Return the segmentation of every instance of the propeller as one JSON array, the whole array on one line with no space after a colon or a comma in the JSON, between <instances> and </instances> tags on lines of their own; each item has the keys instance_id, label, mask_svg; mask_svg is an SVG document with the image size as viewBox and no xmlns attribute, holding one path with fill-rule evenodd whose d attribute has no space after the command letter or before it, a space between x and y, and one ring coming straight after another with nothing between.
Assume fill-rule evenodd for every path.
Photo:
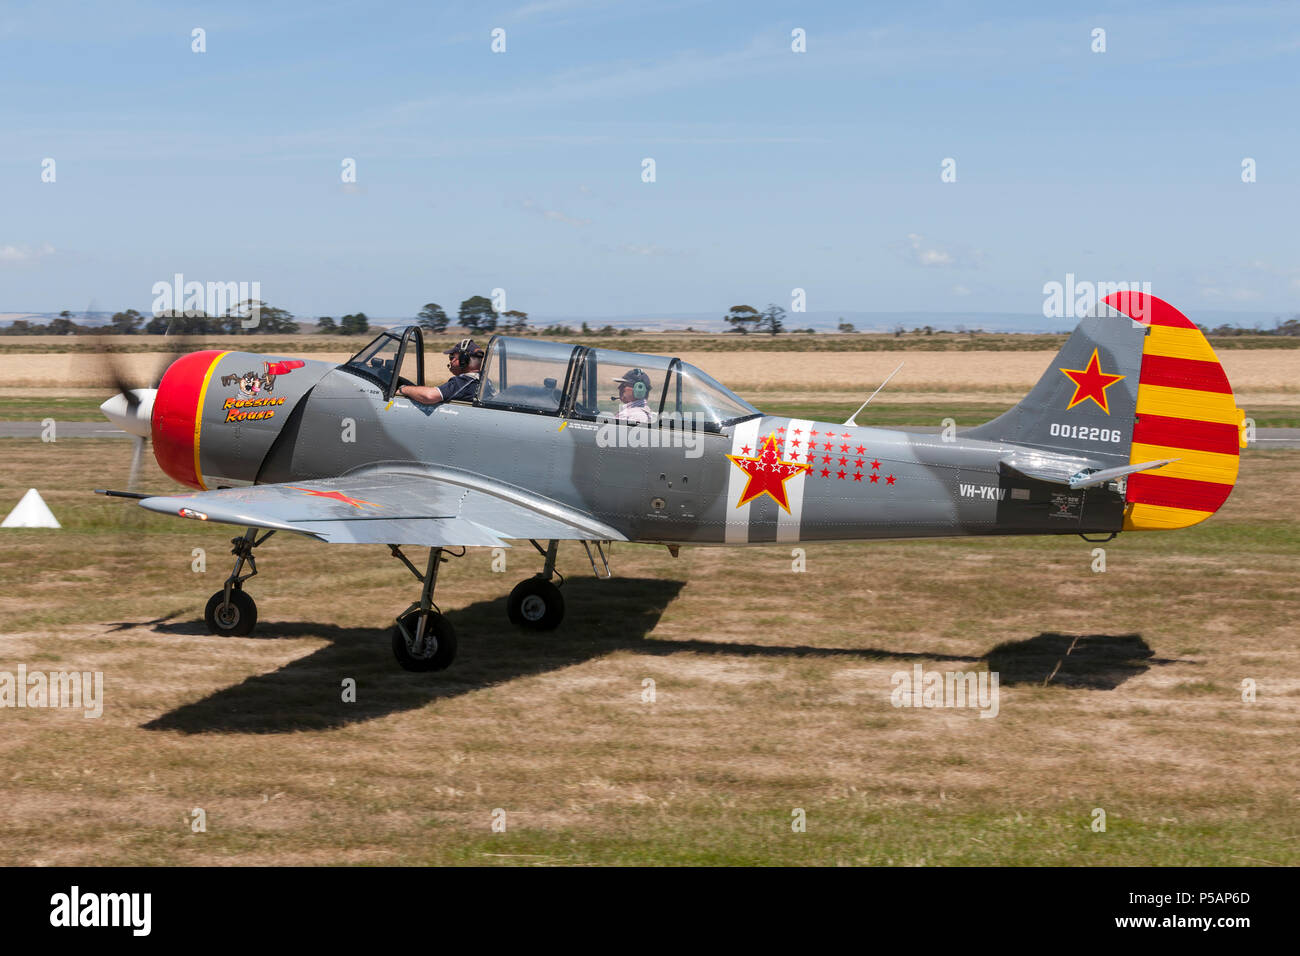
<instances>
[{"instance_id":1,"label":"propeller","mask_svg":"<svg viewBox=\"0 0 1300 956\"><path fill-rule=\"evenodd\" d=\"M135 437L133 455L127 482L128 492L135 489L146 441L150 438L153 404L163 376L172 363L190 350L188 335L172 333L177 320L174 315L169 321L165 336L173 340L164 363L151 378L151 386L146 388L134 387L120 357L103 335L97 336L96 349L106 378L112 383L116 393L100 405L100 410L111 423ZM90 308L86 317L89 321Z\"/></svg>"}]
</instances>

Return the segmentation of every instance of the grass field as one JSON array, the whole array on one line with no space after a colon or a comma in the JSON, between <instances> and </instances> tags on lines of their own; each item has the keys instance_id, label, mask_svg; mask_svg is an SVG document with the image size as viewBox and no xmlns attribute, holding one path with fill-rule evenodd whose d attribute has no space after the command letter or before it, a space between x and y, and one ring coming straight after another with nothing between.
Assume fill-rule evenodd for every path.
<instances>
[{"instance_id":1,"label":"grass field","mask_svg":"<svg viewBox=\"0 0 1300 956\"><path fill-rule=\"evenodd\" d=\"M539 565L530 549L512 549L505 574L480 550L445 565L437 594L461 636L460 658L449 672L413 675L395 667L385 627L416 593L415 581L379 547L335 547L277 535L259 551L259 629L252 638L212 638L201 625L202 606L227 572L230 529L144 514L131 503L90 497L88 488L126 476L130 442L86 439L57 442L0 440L0 509L36 485L64 525L63 531L0 530L0 668L102 670L106 702L99 720L66 710L3 709L0 864L547 863L1293 865L1300 862L1295 731L1300 705L1295 615L1300 549L1291 504L1300 494L1300 451L1246 452L1238 489L1215 519L1185 532L1123 535L1106 546L1107 571L1091 571L1093 545L1074 538L807 545L807 572L793 573L788 548L685 549L675 561L660 547L616 545L613 581L593 581L579 547L561 547L569 614L561 631L541 637L507 625L503 595ZM930 670L996 670L1002 683L999 716L982 720L974 710L894 708L890 675L919 663ZM149 460L144 488L171 487ZM356 680L357 702L342 703L341 682ZM205 810L206 833L191 832L193 809ZM1242 680L1256 681L1258 700L1242 702ZM807 832L792 832L794 809L806 811ZM192 571L195 548L206 549L206 571ZM1097 807L1106 812L1106 832L1090 829ZM506 832L492 832L495 810L505 811ZM646 679L655 681L655 702L643 700Z\"/></svg>"}]
</instances>

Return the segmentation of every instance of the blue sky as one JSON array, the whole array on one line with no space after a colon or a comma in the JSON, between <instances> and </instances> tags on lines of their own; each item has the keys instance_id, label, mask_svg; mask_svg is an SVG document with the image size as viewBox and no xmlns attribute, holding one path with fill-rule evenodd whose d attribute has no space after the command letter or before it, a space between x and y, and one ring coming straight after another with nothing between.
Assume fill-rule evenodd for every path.
<instances>
[{"instance_id":1,"label":"blue sky","mask_svg":"<svg viewBox=\"0 0 1300 956\"><path fill-rule=\"evenodd\" d=\"M939 310L1039 312L1047 280L1141 281L1194 316L1196 310L1300 312L1300 4L991 4L610 2L566 0L508 3L74 3L7 1L0 9L0 311L149 307L158 280L260 281L264 299L304 316L355 311L392 318L504 287L508 306L546 317L725 312L734 303L789 305L792 288L805 288L809 310ZM344 157L357 160L357 183L339 181ZM207 53L191 53L192 28L206 29ZM1242 158L1256 160L1258 182L1241 182ZM957 182L940 182L940 163L955 158ZM806 30L807 53L791 52L792 29ZM40 182L43 158L56 160L56 183ZM491 30L505 29L506 53L491 52ZM641 182L643 158L656 160L656 182ZM1095 27L1106 29L1106 53L1091 52Z\"/></svg>"}]
</instances>

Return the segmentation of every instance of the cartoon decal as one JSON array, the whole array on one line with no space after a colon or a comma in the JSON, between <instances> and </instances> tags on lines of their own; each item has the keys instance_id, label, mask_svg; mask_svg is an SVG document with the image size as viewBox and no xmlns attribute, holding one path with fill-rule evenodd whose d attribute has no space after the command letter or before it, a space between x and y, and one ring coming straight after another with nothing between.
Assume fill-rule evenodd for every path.
<instances>
[{"instance_id":1,"label":"cartoon decal","mask_svg":"<svg viewBox=\"0 0 1300 956\"><path fill-rule=\"evenodd\" d=\"M304 367L305 362L300 360L286 360L278 362L263 362L263 371L259 373L253 371L223 376L220 383L227 387L238 383L240 393L247 397L258 397L262 392L273 393L276 376L288 374L294 369Z\"/></svg>"},{"instance_id":2,"label":"cartoon decal","mask_svg":"<svg viewBox=\"0 0 1300 956\"><path fill-rule=\"evenodd\" d=\"M277 362L263 362L263 372L248 371L241 374L224 375L221 379L221 384L226 387L237 384L241 398L227 398L223 404L226 415L224 422L265 420L274 417L276 407L284 404L285 398L262 397L274 391L275 379L305 365L302 360L284 360Z\"/></svg>"}]
</instances>

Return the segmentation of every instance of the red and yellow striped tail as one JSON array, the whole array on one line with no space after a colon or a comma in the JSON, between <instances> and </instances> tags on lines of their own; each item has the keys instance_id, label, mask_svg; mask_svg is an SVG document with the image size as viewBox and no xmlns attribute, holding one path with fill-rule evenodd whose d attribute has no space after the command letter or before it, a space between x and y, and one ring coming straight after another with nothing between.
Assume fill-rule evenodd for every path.
<instances>
[{"instance_id":1,"label":"red and yellow striped tail","mask_svg":"<svg viewBox=\"0 0 1300 956\"><path fill-rule=\"evenodd\" d=\"M1104 299L1107 304L1151 328L1144 342L1131 450L1130 463L1177 458L1172 464L1128 477L1123 530L1150 530L1188 527L1206 519L1224 503L1237 479L1240 450L1245 444L1241 427L1245 413L1236 406L1231 386L1210 344L1194 323L1165 301L1142 293L1116 293Z\"/></svg>"}]
</instances>

